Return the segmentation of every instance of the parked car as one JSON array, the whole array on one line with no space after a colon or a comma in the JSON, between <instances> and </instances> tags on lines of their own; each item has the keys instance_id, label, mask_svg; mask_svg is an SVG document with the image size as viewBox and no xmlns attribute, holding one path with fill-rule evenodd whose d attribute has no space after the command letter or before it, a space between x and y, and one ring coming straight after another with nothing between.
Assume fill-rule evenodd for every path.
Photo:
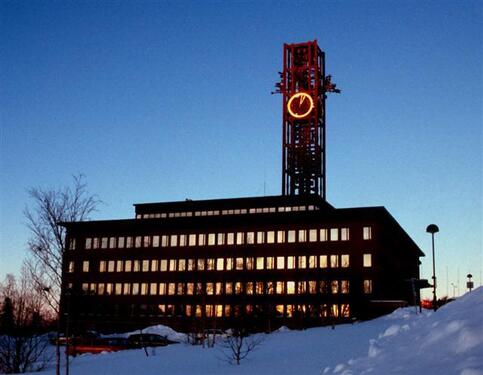
<instances>
[{"instance_id":1,"label":"parked car","mask_svg":"<svg viewBox=\"0 0 483 375\"><path fill-rule=\"evenodd\" d=\"M166 337L158 334L144 333L142 334L133 334L128 337L128 340L130 347L135 348L146 347L161 346L165 346L173 342L167 339Z\"/></svg>"},{"instance_id":2,"label":"parked car","mask_svg":"<svg viewBox=\"0 0 483 375\"><path fill-rule=\"evenodd\" d=\"M97 354L103 352L113 352L128 349L131 347L127 339L120 337L111 337L109 338L97 338L93 339L79 338L74 339L68 348L68 354L74 356L78 354L89 353Z\"/></svg>"}]
</instances>

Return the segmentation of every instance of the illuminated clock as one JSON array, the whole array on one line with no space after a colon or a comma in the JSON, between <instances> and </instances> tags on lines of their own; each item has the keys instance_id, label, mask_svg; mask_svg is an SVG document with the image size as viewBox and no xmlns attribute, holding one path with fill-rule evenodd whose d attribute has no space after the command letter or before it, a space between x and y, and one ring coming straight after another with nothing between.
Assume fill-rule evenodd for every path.
<instances>
[{"instance_id":1,"label":"illuminated clock","mask_svg":"<svg viewBox=\"0 0 483 375\"><path fill-rule=\"evenodd\" d=\"M304 118L310 114L314 107L314 103L312 97L308 94L303 92L299 92L290 97L287 104L287 109L290 115L298 119Z\"/></svg>"}]
</instances>

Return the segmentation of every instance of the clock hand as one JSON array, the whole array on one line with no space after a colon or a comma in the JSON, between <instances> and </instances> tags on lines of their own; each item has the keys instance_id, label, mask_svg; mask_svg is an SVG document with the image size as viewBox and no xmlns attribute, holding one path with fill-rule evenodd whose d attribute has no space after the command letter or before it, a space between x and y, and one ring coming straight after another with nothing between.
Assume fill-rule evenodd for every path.
<instances>
[{"instance_id":1,"label":"clock hand","mask_svg":"<svg viewBox=\"0 0 483 375\"><path fill-rule=\"evenodd\" d=\"M300 96L299 102L299 106L301 106L305 100L306 99L305 95L301 95L303 96Z\"/></svg>"}]
</instances>

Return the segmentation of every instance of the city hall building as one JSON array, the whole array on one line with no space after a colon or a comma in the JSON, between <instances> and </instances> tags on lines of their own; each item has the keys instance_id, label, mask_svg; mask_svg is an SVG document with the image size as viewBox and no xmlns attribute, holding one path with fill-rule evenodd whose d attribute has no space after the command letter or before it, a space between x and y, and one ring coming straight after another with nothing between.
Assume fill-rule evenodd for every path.
<instances>
[{"instance_id":1,"label":"city hall building","mask_svg":"<svg viewBox=\"0 0 483 375\"><path fill-rule=\"evenodd\" d=\"M284 45L284 67L276 90L283 95L282 195L278 196L135 204L135 214L133 219L60 223L67 228L67 247L64 253L61 315L74 331L93 329L101 331L129 330L155 324L163 324L182 331L192 332L207 329L224 329L241 325L250 330L272 330L284 325L295 328L337 323L370 318L389 312L398 307L419 304L419 258L425 255L384 207L335 208L325 200L325 105L326 93L339 91L325 72L324 54L314 42Z\"/></svg>"}]
</instances>

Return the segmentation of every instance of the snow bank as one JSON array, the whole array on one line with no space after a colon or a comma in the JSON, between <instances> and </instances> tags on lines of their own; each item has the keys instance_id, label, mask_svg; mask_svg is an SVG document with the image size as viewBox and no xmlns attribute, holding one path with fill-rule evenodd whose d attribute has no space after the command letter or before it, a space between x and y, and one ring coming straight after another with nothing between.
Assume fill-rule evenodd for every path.
<instances>
[{"instance_id":1,"label":"snow bank","mask_svg":"<svg viewBox=\"0 0 483 375\"><path fill-rule=\"evenodd\" d=\"M323 372L343 375L358 374L418 374L483 375L483 286L442 307L436 312L427 312L418 315L412 314L410 309L399 309L392 314L380 319L393 322L390 326L380 333L377 338L370 339L367 356L361 357L346 363L341 363L332 368L326 367Z\"/></svg>"},{"instance_id":2,"label":"snow bank","mask_svg":"<svg viewBox=\"0 0 483 375\"><path fill-rule=\"evenodd\" d=\"M167 337L169 340L177 342L187 342L187 338L186 334L178 332L167 326L161 325L155 325L143 329L142 328L142 333L146 333L157 334ZM118 333L114 334L104 335L104 337L122 337L126 338L133 334L137 334L141 333L140 329L131 332L123 333Z\"/></svg>"}]
</instances>

